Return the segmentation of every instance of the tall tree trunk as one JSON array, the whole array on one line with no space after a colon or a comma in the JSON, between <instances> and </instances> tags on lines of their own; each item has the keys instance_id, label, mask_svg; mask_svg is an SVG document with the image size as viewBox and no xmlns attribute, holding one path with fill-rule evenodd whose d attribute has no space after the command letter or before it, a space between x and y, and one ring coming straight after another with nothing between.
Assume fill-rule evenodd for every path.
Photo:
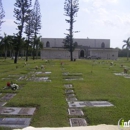
<instances>
[{"instance_id":1,"label":"tall tree trunk","mask_svg":"<svg viewBox=\"0 0 130 130\"><path fill-rule=\"evenodd\" d=\"M73 29L73 20L72 7L72 0L71 1L71 11L70 24L70 53L71 61L73 61L73 52L72 48L73 40L73 33L72 35L73 31L72 33Z\"/></svg>"},{"instance_id":2,"label":"tall tree trunk","mask_svg":"<svg viewBox=\"0 0 130 130\"><path fill-rule=\"evenodd\" d=\"M28 61L28 50L29 44L29 40L28 40L26 53L26 61Z\"/></svg>"},{"instance_id":3,"label":"tall tree trunk","mask_svg":"<svg viewBox=\"0 0 130 130\"><path fill-rule=\"evenodd\" d=\"M5 50L5 59L7 59L7 50Z\"/></svg>"},{"instance_id":4,"label":"tall tree trunk","mask_svg":"<svg viewBox=\"0 0 130 130\"><path fill-rule=\"evenodd\" d=\"M38 45L36 45L36 59L38 59Z\"/></svg>"},{"instance_id":5,"label":"tall tree trunk","mask_svg":"<svg viewBox=\"0 0 130 130\"><path fill-rule=\"evenodd\" d=\"M33 57L33 61L35 58L35 48L33 46L33 53L32 51Z\"/></svg>"},{"instance_id":6,"label":"tall tree trunk","mask_svg":"<svg viewBox=\"0 0 130 130\"><path fill-rule=\"evenodd\" d=\"M15 52L14 64L15 63L16 64L17 63L18 51L17 49Z\"/></svg>"}]
</instances>

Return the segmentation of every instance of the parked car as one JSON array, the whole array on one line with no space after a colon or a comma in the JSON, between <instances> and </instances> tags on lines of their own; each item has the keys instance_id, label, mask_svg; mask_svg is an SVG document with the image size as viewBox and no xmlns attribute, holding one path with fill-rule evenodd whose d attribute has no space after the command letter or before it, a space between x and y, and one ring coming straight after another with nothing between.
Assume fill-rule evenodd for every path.
<instances>
[{"instance_id":1,"label":"parked car","mask_svg":"<svg viewBox=\"0 0 130 130\"><path fill-rule=\"evenodd\" d=\"M87 59L101 59L101 57L95 56L88 56Z\"/></svg>"}]
</instances>

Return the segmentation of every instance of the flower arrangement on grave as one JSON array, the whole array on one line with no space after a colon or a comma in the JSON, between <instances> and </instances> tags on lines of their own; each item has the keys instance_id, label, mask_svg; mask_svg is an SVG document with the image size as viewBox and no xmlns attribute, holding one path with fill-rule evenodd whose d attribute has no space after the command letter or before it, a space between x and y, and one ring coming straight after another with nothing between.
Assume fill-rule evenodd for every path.
<instances>
[{"instance_id":1,"label":"flower arrangement on grave","mask_svg":"<svg viewBox=\"0 0 130 130\"><path fill-rule=\"evenodd\" d=\"M127 74L128 70L127 68L124 68L124 74Z\"/></svg>"},{"instance_id":2,"label":"flower arrangement on grave","mask_svg":"<svg viewBox=\"0 0 130 130\"><path fill-rule=\"evenodd\" d=\"M110 62L110 66L113 66L113 62Z\"/></svg>"},{"instance_id":3,"label":"flower arrangement on grave","mask_svg":"<svg viewBox=\"0 0 130 130\"><path fill-rule=\"evenodd\" d=\"M35 66L36 71L38 68L38 66Z\"/></svg>"},{"instance_id":4,"label":"flower arrangement on grave","mask_svg":"<svg viewBox=\"0 0 130 130\"><path fill-rule=\"evenodd\" d=\"M41 65L41 69L44 69L44 65Z\"/></svg>"},{"instance_id":5,"label":"flower arrangement on grave","mask_svg":"<svg viewBox=\"0 0 130 130\"><path fill-rule=\"evenodd\" d=\"M121 67L123 67L123 64L121 64Z\"/></svg>"},{"instance_id":6,"label":"flower arrangement on grave","mask_svg":"<svg viewBox=\"0 0 130 130\"><path fill-rule=\"evenodd\" d=\"M19 85L15 84L11 82L12 83L8 82L7 83L6 87L2 88L5 89L10 89L14 90L19 89Z\"/></svg>"}]
</instances>

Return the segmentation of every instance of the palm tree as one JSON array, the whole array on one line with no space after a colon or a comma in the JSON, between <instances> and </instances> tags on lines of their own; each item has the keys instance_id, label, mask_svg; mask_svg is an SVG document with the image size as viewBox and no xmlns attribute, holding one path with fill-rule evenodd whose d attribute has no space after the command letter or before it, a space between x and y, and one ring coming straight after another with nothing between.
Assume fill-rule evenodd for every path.
<instances>
[{"instance_id":1,"label":"palm tree","mask_svg":"<svg viewBox=\"0 0 130 130\"><path fill-rule=\"evenodd\" d=\"M123 50L125 46L127 50L127 60L129 60L129 56L130 44L130 36L127 40L123 40L123 42L127 43L123 45L122 48Z\"/></svg>"}]
</instances>

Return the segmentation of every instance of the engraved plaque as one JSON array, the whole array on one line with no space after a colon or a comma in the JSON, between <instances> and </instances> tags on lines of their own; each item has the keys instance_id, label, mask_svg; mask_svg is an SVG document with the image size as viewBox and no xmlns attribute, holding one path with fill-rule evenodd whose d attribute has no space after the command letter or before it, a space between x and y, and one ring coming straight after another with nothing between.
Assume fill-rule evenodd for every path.
<instances>
[{"instance_id":1,"label":"engraved plaque","mask_svg":"<svg viewBox=\"0 0 130 130\"><path fill-rule=\"evenodd\" d=\"M71 118L70 121L70 125L71 127L82 126L87 126L87 123L85 119L83 118Z\"/></svg>"},{"instance_id":2,"label":"engraved plaque","mask_svg":"<svg viewBox=\"0 0 130 130\"><path fill-rule=\"evenodd\" d=\"M80 116L84 115L83 111L80 109L74 108L70 108L68 109L69 115Z\"/></svg>"},{"instance_id":3,"label":"engraved plaque","mask_svg":"<svg viewBox=\"0 0 130 130\"><path fill-rule=\"evenodd\" d=\"M17 128L23 128L29 126L31 119L32 118L0 118L0 126L4 127Z\"/></svg>"}]
</instances>

